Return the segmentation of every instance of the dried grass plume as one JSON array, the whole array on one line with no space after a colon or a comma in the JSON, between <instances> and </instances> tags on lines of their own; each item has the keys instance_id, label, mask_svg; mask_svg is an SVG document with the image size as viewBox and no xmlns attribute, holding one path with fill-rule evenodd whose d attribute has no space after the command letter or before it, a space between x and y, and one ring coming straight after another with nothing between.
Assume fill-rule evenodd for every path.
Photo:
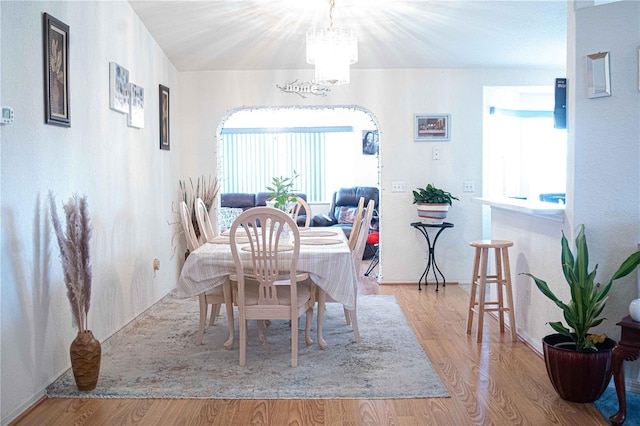
<instances>
[{"instance_id":1,"label":"dried grass plume","mask_svg":"<svg viewBox=\"0 0 640 426\"><path fill-rule=\"evenodd\" d=\"M66 219L66 225L64 229L58 216L54 194L49 192L51 218L60 250L60 256L68 298L71 306L73 321L79 332L84 332L88 330L87 317L90 305L91 291L91 278L92 280L89 245L92 230L89 218L86 196L73 195L63 207Z\"/></svg>"}]
</instances>

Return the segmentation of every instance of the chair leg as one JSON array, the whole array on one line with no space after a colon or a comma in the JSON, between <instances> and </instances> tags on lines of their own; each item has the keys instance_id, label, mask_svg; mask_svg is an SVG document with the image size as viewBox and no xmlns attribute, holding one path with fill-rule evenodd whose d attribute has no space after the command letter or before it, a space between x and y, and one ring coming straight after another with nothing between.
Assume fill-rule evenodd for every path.
<instances>
[{"instance_id":1,"label":"chair leg","mask_svg":"<svg viewBox=\"0 0 640 426\"><path fill-rule=\"evenodd\" d=\"M478 283L480 288L480 294L478 304L478 319L477 340L476 338L477 343L482 343L484 313L484 309L486 294L486 280L487 274L488 252L488 248L482 248L480 274L480 278Z\"/></svg>"},{"instance_id":2,"label":"chair leg","mask_svg":"<svg viewBox=\"0 0 640 426\"><path fill-rule=\"evenodd\" d=\"M214 305L213 305L211 314L209 322L210 327L215 325L215 320L219 314L221 309L221 308L220 304L216 304Z\"/></svg>"},{"instance_id":3,"label":"chair leg","mask_svg":"<svg viewBox=\"0 0 640 426\"><path fill-rule=\"evenodd\" d=\"M496 270L495 275L496 275L498 303L499 310L498 311L499 317L500 332L504 333L505 326L504 317L504 290L505 286L502 261L501 250L500 248L494 248L495 266Z\"/></svg>"},{"instance_id":4,"label":"chair leg","mask_svg":"<svg viewBox=\"0 0 640 426\"><path fill-rule=\"evenodd\" d=\"M246 354L247 332L247 322L244 315L241 312L240 316L239 335L240 342L239 355L239 363L243 368L246 364Z\"/></svg>"},{"instance_id":5,"label":"chair leg","mask_svg":"<svg viewBox=\"0 0 640 426\"><path fill-rule=\"evenodd\" d=\"M356 343L360 343L361 341L361 337L359 331L357 320L357 310L355 307L353 310L349 311L349 315L351 319L352 326L354 334L354 339Z\"/></svg>"},{"instance_id":6,"label":"chair leg","mask_svg":"<svg viewBox=\"0 0 640 426\"><path fill-rule=\"evenodd\" d=\"M223 284L223 291L229 331L229 336L227 340L224 344L225 349L229 350L233 347L234 339L234 324L233 311L232 292L231 287L228 281Z\"/></svg>"},{"instance_id":7,"label":"chair leg","mask_svg":"<svg viewBox=\"0 0 640 426\"><path fill-rule=\"evenodd\" d=\"M326 293L322 289L318 288L318 303L317 326L317 339L320 347L323 351L328 347L327 343L323 337L323 320L325 308L326 298Z\"/></svg>"},{"instance_id":8,"label":"chair leg","mask_svg":"<svg viewBox=\"0 0 640 426\"><path fill-rule=\"evenodd\" d=\"M307 309L306 314L305 335L305 341L307 346L309 346L313 344L313 342L310 336L310 333L313 316L313 310L314 306L312 305Z\"/></svg>"},{"instance_id":9,"label":"chair leg","mask_svg":"<svg viewBox=\"0 0 640 426\"><path fill-rule=\"evenodd\" d=\"M503 248L504 267L506 283L506 288L507 302L509 306L509 317L510 327L512 338L512 342L517 342L517 333L514 309L513 300L511 281L510 265L509 261L508 248Z\"/></svg>"},{"instance_id":10,"label":"chair leg","mask_svg":"<svg viewBox=\"0 0 640 426\"><path fill-rule=\"evenodd\" d=\"M475 305L476 299L477 280L479 279L478 274L479 270L480 258L480 249L476 248L475 258L474 262L473 273L471 280L470 299L468 312L467 325L467 334L471 334L474 313L473 310Z\"/></svg>"},{"instance_id":11,"label":"chair leg","mask_svg":"<svg viewBox=\"0 0 640 426\"><path fill-rule=\"evenodd\" d=\"M200 294L199 297L199 304L200 312L199 325L199 329L197 335L197 343L201 346L203 339L203 335L206 321L207 311L207 307L206 298L204 294Z\"/></svg>"},{"instance_id":12,"label":"chair leg","mask_svg":"<svg viewBox=\"0 0 640 426\"><path fill-rule=\"evenodd\" d=\"M346 325L351 325L351 322L350 313L345 307L344 309L344 313L345 317Z\"/></svg>"},{"instance_id":13,"label":"chair leg","mask_svg":"<svg viewBox=\"0 0 640 426\"><path fill-rule=\"evenodd\" d=\"M292 326L291 329L291 366L293 367L297 367L298 363L298 327L296 326Z\"/></svg>"},{"instance_id":14,"label":"chair leg","mask_svg":"<svg viewBox=\"0 0 640 426\"><path fill-rule=\"evenodd\" d=\"M257 323L258 323L258 327L259 341L261 345L264 345L266 343L266 339L264 335L264 325L265 321L263 320L258 320Z\"/></svg>"}]
</instances>

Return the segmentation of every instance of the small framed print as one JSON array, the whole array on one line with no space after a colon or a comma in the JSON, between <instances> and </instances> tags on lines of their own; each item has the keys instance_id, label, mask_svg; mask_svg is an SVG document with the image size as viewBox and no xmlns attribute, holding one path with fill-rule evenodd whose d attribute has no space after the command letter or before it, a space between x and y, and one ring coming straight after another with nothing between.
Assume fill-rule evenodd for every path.
<instances>
[{"instance_id":1,"label":"small framed print","mask_svg":"<svg viewBox=\"0 0 640 426\"><path fill-rule=\"evenodd\" d=\"M114 62L110 62L110 108L116 111L127 114L129 111L129 71L120 65Z\"/></svg>"},{"instance_id":2,"label":"small framed print","mask_svg":"<svg viewBox=\"0 0 640 426\"><path fill-rule=\"evenodd\" d=\"M140 87L133 83L130 83L129 94L130 92L129 101L128 126L138 128L144 128L144 88Z\"/></svg>"},{"instance_id":3,"label":"small framed print","mask_svg":"<svg viewBox=\"0 0 640 426\"><path fill-rule=\"evenodd\" d=\"M45 123L59 126L70 127L69 82L69 26L63 23L50 15L43 13L43 38L44 70L45 104Z\"/></svg>"},{"instance_id":4,"label":"small framed print","mask_svg":"<svg viewBox=\"0 0 640 426\"><path fill-rule=\"evenodd\" d=\"M414 117L414 141L445 141L450 140L450 114L416 114Z\"/></svg>"},{"instance_id":5,"label":"small framed print","mask_svg":"<svg viewBox=\"0 0 640 426\"><path fill-rule=\"evenodd\" d=\"M170 91L168 87L159 84L159 121L160 127L159 131L160 137L160 149L165 150L170 150Z\"/></svg>"}]
</instances>

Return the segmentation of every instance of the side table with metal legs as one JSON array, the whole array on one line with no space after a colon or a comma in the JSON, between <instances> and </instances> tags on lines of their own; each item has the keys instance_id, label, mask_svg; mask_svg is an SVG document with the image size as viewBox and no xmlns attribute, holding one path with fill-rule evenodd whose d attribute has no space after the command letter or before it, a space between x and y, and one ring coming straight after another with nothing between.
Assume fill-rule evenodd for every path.
<instances>
[{"instance_id":1,"label":"side table with metal legs","mask_svg":"<svg viewBox=\"0 0 640 426\"><path fill-rule=\"evenodd\" d=\"M428 258L427 265L422 275L418 281L418 289L421 290L421 282L424 278L425 287L427 284L427 275L433 266L433 273L436 283L436 291L438 291L439 284L438 273L443 281L443 287L446 286L446 281L444 276L437 265L435 255L435 246L438 238L444 229L455 227L453 223L445 222L441 224L432 224L420 222L414 222L409 224L420 232L426 239L428 250ZM428 229L437 229L437 232L432 242L428 233Z\"/></svg>"}]
</instances>

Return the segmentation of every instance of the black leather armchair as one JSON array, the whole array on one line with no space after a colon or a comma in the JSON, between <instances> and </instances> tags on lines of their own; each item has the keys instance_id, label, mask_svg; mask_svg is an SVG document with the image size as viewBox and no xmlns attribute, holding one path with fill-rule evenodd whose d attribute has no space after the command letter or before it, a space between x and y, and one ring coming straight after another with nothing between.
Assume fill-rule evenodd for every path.
<instances>
[{"instance_id":1,"label":"black leather armchair","mask_svg":"<svg viewBox=\"0 0 640 426\"><path fill-rule=\"evenodd\" d=\"M329 211L327 215L315 215L312 219L312 226L331 226L340 227L345 233L347 237L351 234L352 223L339 223L339 219L343 208L357 208L360 197L365 197L365 206L368 204L369 200L374 199L376 211L378 209L379 197L379 191L377 187L352 187L350 188L342 188L334 193ZM377 215L374 211L374 218L372 221L372 227L377 227Z\"/></svg>"}]
</instances>

